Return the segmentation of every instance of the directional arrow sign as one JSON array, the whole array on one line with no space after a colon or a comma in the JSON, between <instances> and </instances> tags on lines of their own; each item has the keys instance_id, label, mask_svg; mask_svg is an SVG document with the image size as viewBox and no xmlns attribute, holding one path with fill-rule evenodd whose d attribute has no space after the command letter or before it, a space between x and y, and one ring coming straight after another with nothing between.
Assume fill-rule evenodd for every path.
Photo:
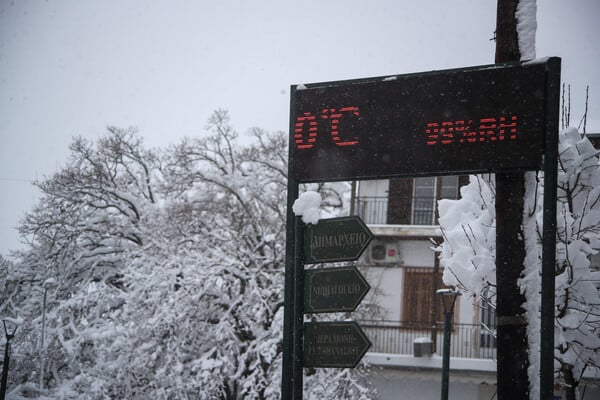
<instances>
[{"instance_id":1,"label":"directional arrow sign","mask_svg":"<svg viewBox=\"0 0 600 400\"><path fill-rule=\"evenodd\" d=\"M316 225L307 225L305 231L305 242L304 251L306 264L325 262L352 261L357 260L373 238L373 234L358 216L350 216L348 217L343 217L320 220Z\"/></svg>"},{"instance_id":2,"label":"directional arrow sign","mask_svg":"<svg viewBox=\"0 0 600 400\"><path fill-rule=\"evenodd\" d=\"M308 322L304 324L304 367L322 367L345 368L354 368L371 346L371 343L356 321L350 321L348 322Z\"/></svg>"},{"instance_id":3,"label":"directional arrow sign","mask_svg":"<svg viewBox=\"0 0 600 400\"><path fill-rule=\"evenodd\" d=\"M349 312L355 310L371 287L356 267L352 267L334 268L330 268L305 271L304 302L304 313L310 313L333 312Z\"/></svg>"}]
</instances>

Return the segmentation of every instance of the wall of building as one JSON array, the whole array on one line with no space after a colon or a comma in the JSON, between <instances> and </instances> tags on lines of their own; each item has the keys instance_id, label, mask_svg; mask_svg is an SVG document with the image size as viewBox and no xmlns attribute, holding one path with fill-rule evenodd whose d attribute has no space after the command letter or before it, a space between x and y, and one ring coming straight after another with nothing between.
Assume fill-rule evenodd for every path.
<instances>
[{"instance_id":1,"label":"wall of building","mask_svg":"<svg viewBox=\"0 0 600 400\"><path fill-rule=\"evenodd\" d=\"M404 286L404 267L420 267L433 269L435 260L435 253L431 250L432 244L429 240L415 239L403 240L399 238L387 237L383 238L379 237L378 243L390 243L392 248L397 249L399 255L397 261L376 263L369 257L369 248L361 263L367 266L362 271L372 288L363 302L379 305L382 309L381 315L373 316L373 319L382 319L392 321L400 321L404 319L402 313L402 294ZM470 324L477 322L477 315L474 314L473 299L468 296L461 296L457 301L456 311L457 315L456 322Z\"/></svg>"},{"instance_id":2,"label":"wall of building","mask_svg":"<svg viewBox=\"0 0 600 400\"><path fill-rule=\"evenodd\" d=\"M401 321L401 290L403 283L403 278L402 269L396 266L390 266L388 267L370 267L363 270L365 277L371 288L363 302L369 304L377 304L381 309L381 315L371 315L369 319L380 319L392 321Z\"/></svg>"}]
</instances>

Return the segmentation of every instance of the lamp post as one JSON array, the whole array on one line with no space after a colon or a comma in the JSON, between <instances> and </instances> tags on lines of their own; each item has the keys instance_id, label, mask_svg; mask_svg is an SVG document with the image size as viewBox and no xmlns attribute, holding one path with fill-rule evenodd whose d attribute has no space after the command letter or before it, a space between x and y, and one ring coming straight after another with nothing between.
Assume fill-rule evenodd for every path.
<instances>
[{"instance_id":1,"label":"lamp post","mask_svg":"<svg viewBox=\"0 0 600 400\"><path fill-rule=\"evenodd\" d=\"M0 400L4 400L7 387L8 372L11 347L10 343L13 338L19 325L22 320L10 318L3 318L2 321L6 338L4 358L0 388ZM12 325L12 329L8 328ZM9 326L7 328L7 322Z\"/></svg>"},{"instance_id":2,"label":"lamp post","mask_svg":"<svg viewBox=\"0 0 600 400\"><path fill-rule=\"evenodd\" d=\"M56 281L52 278L48 278L43 284L44 293L43 294L42 319L42 324L40 346L40 373L39 388L41 392L43 390L44 382L43 384L44 376L45 349L44 341L45 339L45 320L46 312L47 292L50 286L54 285Z\"/></svg>"},{"instance_id":3,"label":"lamp post","mask_svg":"<svg viewBox=\"0 0 600 400\"><path fill-rule=\"evenodd\" d=\"M441 397L442 400L448 400L449 386L450 347L451 335L451 326L453 313L456 300L460 293L452 289L447 289L438 289L435 293L440 296L443 308L444 318L443 354L442 367L442 374Z\"/></svg>"}]
</instances>

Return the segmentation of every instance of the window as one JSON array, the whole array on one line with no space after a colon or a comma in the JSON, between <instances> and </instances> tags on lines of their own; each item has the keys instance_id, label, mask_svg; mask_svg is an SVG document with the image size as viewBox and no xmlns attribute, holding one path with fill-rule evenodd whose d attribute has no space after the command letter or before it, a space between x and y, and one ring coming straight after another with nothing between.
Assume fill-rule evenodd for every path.
<instances>
[{"instance_id":1,"label":"window","mask_svg":"<svg viewBox=\"0 0 600 400\"><path fill-rule=\"evenodd\" d=\"M412 225L432 225L434 216L435 195L436 183L436 177L422 177L420 178L415 178L413 182L413 189Z\"/></svg>"},{"instance_id":2,"label":"window","mask_svg":"<svg viewBox=\"0 0 600 400\"><path fill-rule=\"evenodd\" d=\"M441 177L424 177L414 178L413 183L412 220L412 225L432 225L436 223L437 216L436 213L436 206L437 200L446 198L455 199L458 197L458 191L459 181L458 176L445 176Z\"/></svg>"},{"instance_id":3,"label":"window","mask_svg":"<svg viewBox=\"0 0 600 400\"><path fill-rule=\"evenodd\" d=\"M371 224L424 225L437 225L437 200L445 198L454 199L458 198L460 185L468 183L468 176L442 176L440 177L396 178L387 180L361 181L358 187L358 191L353 203L353 212L361 216L366 223Z\"/></svg>"},{"instance_id":4,"label":"window","mask_svg":"<svg viewBox=\"0 0 600 400\"><path fill-rule=\"evenodd\" d=\"M459 181L458 176L444 176L437 179L440 181L440 194L439 199L454 199L458 198L458 187Z\"/></svg>"},{"instance_id":5,"label":"window","mask_svg":"<svg viewBox=\"0 0 600 400\"><path fill-rule=\"evenodd\" d=\"M358 196L354 203L354 210L363 220L366 224L386 224L387 220L389 180L373 180L371 181L361 181L358 190Z\"/></svg>"},{"instance_id":6,"label":"window","mask_svg":"<svg viewBox=\"0 0 600 400\"><path fill-rule=\"evenodd\" d=\"M433 268L406 268L404 274L404 282L402 316L403 321L418 324L429 324L432 322L433 306L433 302L437 300L434 293ZM436 319L440 322L442 319L441 307L438 306L438 315ZM438 278L438 282L442 282L442 275L440 271Z\"/></svg>"}]
</instances>

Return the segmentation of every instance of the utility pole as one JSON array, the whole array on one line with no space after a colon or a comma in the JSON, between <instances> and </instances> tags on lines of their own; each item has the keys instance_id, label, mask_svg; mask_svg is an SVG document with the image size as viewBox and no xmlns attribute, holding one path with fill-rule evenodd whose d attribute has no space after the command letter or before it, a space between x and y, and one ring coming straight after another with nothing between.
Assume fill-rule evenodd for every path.
<instances>
[{"instance_id":1,"label":"utility pole","mask_svg":"<svg viewBox=\"0 0 600 400\"><path fill-rule=\"evenodd\" d=\"M524 176L522 172L518 173L496 173L496 269L497 291L497 390L498 400L519 399L528 399L529 395L527 326L523 304L525 300L518 285L518 279L522 277L525 252L522 228L524 192ZM496 40L495 63L520 61L516 15L516 11L519 0L498 0L497 7Z\"/></svg>"}]
</instances>

